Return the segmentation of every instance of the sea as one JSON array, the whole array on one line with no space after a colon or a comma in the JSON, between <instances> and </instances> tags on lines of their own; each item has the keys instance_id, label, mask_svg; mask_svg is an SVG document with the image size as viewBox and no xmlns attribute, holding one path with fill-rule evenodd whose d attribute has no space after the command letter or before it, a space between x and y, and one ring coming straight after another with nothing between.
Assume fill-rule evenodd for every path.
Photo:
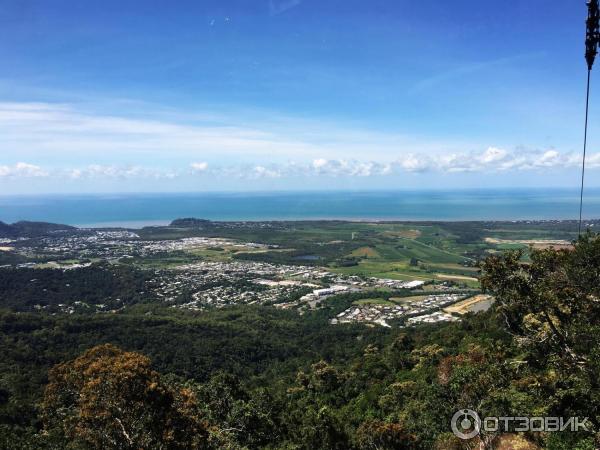
<instances>
[{"instance_id":1,"label":"sea","mask_svg":"<svg viewBox=\"0 0 600 450\"><path fill-rule=\"evenodd\" d=\"M0 221L11 223L21 220L53 222L85 227L116 227L139 228L144 226L165 225L175 218L190 217L221 221L312 220L323 219L354 220L451 221L476 220L530 220L577 219L579 215L579 191L574 189L552 189L497 189L370 191L366 192L350 191L304 192L170 193L58 195L40 195L0 196ZM600 219L600 188L585 191L583 217L589 219Z\"/></svg>"}]
</instances>

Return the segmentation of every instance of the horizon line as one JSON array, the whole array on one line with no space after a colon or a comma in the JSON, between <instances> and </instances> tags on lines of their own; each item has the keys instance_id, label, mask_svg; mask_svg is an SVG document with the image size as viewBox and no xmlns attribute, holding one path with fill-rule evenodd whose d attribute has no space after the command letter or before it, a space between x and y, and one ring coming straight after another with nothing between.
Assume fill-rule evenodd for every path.
<instances>
[{"instance_id":1,"label":"horizon line","mask_svg":"<svg viewBox=\"0 0 600 450\"><path fill-rule=\"evenodd\" d=\"M431 187L409 188L405 187L391 188L356 189L347 188L341 189L287 189L265 190L221 190L199 191L118 191L78 192L16 193L0 193L0 198L21 197L67 197L100 196L150 196L155 195L160 196L183 195L244 195L249 196L255 194L298 194L357 193L382 193L405 192L464 192L487 191L573 191L579 192L580 187L554 186L512 186L510 187L459 187L443 188ZM584 194L586 190L600 190L600 186L585 187Z\"/></svg>"}]
</instances>

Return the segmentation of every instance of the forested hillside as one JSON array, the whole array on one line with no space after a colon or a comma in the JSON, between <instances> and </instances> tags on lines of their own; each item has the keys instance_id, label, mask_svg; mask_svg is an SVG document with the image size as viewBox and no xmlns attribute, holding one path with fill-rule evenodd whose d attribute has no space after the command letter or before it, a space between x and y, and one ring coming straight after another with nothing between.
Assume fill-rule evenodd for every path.
<instances>
[{"instance_id":1,"label":"forested hillside","mask_svg":"<svg viewBox=\"0 0 600 450\"><path fill-rule=\"evenodd\" d=\"M328 318L352 302L343 296L331 298L326 308L301 315L264 306L242 306L195 313L149 303L134 304L124 312L95 315L86 314L52 315L41 312L19 312L7 304L0 315L1 342L0 379L1 448L143 449L226 448L315 449L435 449L504 448L594 449L600 444L597 433L600 422L600 238L587 234L570 250L534 250L526 262L518 250L490 256L482 265L482 287L496 298L495 308L454 323L388 329L364 325L328 326ZM483 433L469 441L459 440L450 430L451 415L462 408L476 409L482 416L531 416L588 417L589 432Z\"/></svg>"},{"instance_id":2,"label":"forested hillside","mask_svg":"<svg viewBox=\"0 0 600 450\"><path fill-rule=\"evenodd\" d=\"M76 230L75 227L67 225L43 222L21 221L9 224L0 221L0 238L36 237L54 233L67 232Z\"/></svg>"}]
</instances>

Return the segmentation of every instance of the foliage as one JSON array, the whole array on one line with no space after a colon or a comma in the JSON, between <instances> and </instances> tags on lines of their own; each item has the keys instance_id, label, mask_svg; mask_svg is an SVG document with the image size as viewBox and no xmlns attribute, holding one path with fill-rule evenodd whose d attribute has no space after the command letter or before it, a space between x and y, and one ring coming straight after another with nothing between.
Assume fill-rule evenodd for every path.
<instances>
[{"instance_id":1,"label":"foliage","mask_svg":"<svg viewBox=\"0 0 600 450\"><path fill-rule=\"evenodd\" d=\"M36 306L43 308L48 312L56 312L59 305L75 305L80 312L94 312L96 304L102 304L106 310L123 308L123 306L149 300L145 286L148 276L146 272L125 266L111 266L107 264L96 264L92 266L66 270L19 268L8 268L0 269L0 307L9 308L18 311L33 311Z\"/></svg>"},{"instance_id":2,"label":"foliage","mask_svg":"<svg viewBox=\"0 0 600 450\"><path fill-rule=\"evenodd\" d=\"M328 319L357 299L354 293L328 298L324 309L300 314L268 307L244 306L199 313L140 303L114 314L53 315L6 310L0 313L0 435L15 448L119 448L150 448L158 442L165 448L199 447L289 449L429 449L506 448L510 447L589 450L598 446L600 352L600 238L590 233L579 240L572 250L534 250L527 261L519 251L490 256L482 266L482 287L497 299L492 311L466 316L460 322L391 330L357 325L328 326ZM576 433L484 434L470 441L460 441L450 433L449 422L454 412L467 407L484 416L529 416L588 417L593 430Z\"/></svg>"},{"instance_id":3,"label":"foliage","mask_svg":"<svg viewBox=\"0 0 600 450\"><path fill-rule=\"evenodd\" d=\"M125 352L112 345L103 345L92 348L74 360L55 366L50 372L42 406L42 414L47 432L62 435L76 446L81 442L94 449L133 449L142 448L199 449L208 447L208 435L207 426L200 416L197 401L192 392L186 389L176 390L167 386L150 366L150 360L145 356L132 352Z\"/></svg>"},{"instance_id":4,"label":"foliage","mask_svg":"<svg viewBox=\"0 0 600 450\"><path fill-rule=\"evenodd\" d=\"M53 234L62 233L67 233L76 231L75 227L67 225L58 224L43 222L19 221L12 224L7 224L0 221L0 237L5 238L30 237L36 237Z\"/></svg>"}]
</instances>

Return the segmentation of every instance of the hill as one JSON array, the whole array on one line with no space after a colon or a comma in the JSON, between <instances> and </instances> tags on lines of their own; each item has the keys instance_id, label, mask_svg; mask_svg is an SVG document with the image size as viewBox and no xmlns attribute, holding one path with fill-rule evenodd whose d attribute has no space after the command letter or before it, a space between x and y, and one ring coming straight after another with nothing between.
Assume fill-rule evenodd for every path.
<instances>
[{"instance_id":1,"label":"hill","mask_svg":"<svg viewBox=\"0 0 600 450\"><path fill-rule=\"evenodd\" d=\"M44 222L26 221L21 221L11 224L7 224L0 221L0 237L5 238L32 237L37 237L55 233L63 232L76 231L77 228L69 225Z\"/></svg>"}]
</instances>

